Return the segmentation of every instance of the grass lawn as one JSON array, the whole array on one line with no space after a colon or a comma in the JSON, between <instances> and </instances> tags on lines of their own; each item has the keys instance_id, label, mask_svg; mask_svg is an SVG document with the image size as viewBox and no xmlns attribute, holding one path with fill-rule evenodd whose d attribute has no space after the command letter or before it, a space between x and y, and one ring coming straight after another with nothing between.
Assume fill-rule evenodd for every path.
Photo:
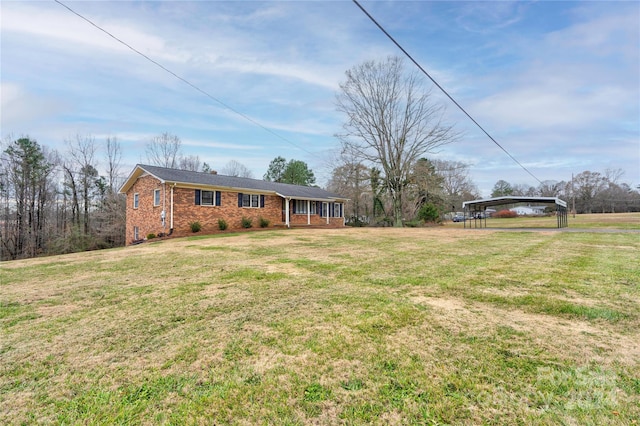
<instances>
[{"instance_id":1,"label":"grass lawn","mask_svg":"<svg viewBox=\"0 0 640 426\"><path fill-rule=\"evenodd\" d=\"M392 229L388 228L274 230L158 241L127 248L2 263L0 269L0 424L397 424L612 425L640 423L640 239L639 233L479 232L443 227Z\"/></svg>"}]
</instances>

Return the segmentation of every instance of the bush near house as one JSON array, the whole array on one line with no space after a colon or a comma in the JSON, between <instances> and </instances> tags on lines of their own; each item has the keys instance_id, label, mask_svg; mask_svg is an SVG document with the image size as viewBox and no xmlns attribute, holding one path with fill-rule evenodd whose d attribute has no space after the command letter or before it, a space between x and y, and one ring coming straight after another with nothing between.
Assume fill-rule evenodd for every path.
<instances>
[{"instance_id":1,"label":"bush near house","mask_svg":"<svg viewBox=\"0 0 640 426\"><path fill-rule=\"evenodd\" d=\"M199 232L202 228L202 226L200 222L198 221L193 221L195 222L190 222L189 225L192 232L195 233Z\"/></svg>"}]
</instances>

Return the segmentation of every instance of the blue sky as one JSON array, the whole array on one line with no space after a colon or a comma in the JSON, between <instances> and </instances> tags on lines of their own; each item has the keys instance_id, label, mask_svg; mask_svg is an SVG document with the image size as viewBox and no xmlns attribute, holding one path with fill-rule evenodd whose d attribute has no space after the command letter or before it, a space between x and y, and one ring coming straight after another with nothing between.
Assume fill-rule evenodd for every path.
<instances>
[{"instance_id":1,"label":"blue sky","mask_svg":"<svg viewBox=\"0 0 640 426\"><path fill-rule=\"evenodd\" d=\"M85 1L64 3L195 85L265 127L269 132L213 101L110 38L53 1L1 1L1 131L3 139L27 134L44 145L64 152L66 139L90 133L100 143L108 136L117 136L124 151L123 167L127 172L137 162L146 162L144 146L154 136L166 131L181 137L184 155L197 155L217 170L231 160L240 161L261 178L274 156L305 160L317 175L319 184L325 184L340 145L334 135L340 131L344 117L335 110L335 97L347 69L367 60L402 54L351 1L225 2L220 1L172 2ZM640 2L567 2L563 1L435 2L360 1L363 6L503 146L541 180L569 180L572 173L624 169L623 182L640 185ZM447 117L464 134L457 143L443 147L431 157L469 163L471 177L486 197L497 180L537 186L537 182L498 148L434 88L435 99L447 105Z\"/></svg>"}]
</instances>

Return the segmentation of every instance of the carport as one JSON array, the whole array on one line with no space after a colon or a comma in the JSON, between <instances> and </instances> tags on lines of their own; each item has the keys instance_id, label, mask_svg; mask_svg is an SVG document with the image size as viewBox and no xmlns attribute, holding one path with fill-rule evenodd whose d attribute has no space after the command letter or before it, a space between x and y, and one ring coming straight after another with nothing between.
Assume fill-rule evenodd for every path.
<instances>
[{"instance_id":1,"label":"carport","mask_svg":"<svg viewBox=\"0 0 640 426\"><path fill-rule=\"evenodd\" d=\"M551 205L555 206L557 221L557 228L561 228L568 227L568 220L567 203L556 197L535 197L513 196L504 196L463 202L462 206L464 211L465 218L471 218L464 221L464 228L487 228L486 211L487 208L496 206L513 205L524 203L530 205L534 204Z\"/></svg>"}]
</instances>

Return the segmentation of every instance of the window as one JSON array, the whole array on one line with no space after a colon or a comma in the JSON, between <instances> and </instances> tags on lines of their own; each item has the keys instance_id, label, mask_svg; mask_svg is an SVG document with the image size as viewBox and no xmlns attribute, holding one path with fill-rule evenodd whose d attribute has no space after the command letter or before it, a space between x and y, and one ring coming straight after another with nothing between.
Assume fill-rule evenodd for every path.
<instances>
[{"instance_id":1,"label":"window","mask_svg":"<svg viewBox=\"0 0 640 426\"><path fill-rule=\"evenodd\" d=\"M333 217L342 217L341 210L341 203L334 203L333 210Z\"/></svg>"},{"instance_id":2,"label":"window","mask_svg":"<svg viewBox=\"0 0 640 426\"><path fill-rule=\"evenodd\" d=\"M136 209L139 207L139 195L138 193L134 193L133 198L133 208Z\"/></svg>"},{"instance_id":3,"label":"window","mask_svg":"<svg viewBox=\"0 0 640 426\"><path fill-rule=\"evenodd\" d=\"M221 206L221 193L218 191L211 191L195 189L195 205L212 206Z\"/></svg>"},{"instance_id":4,"label":"window","mask_svg":"<svg viewBox=\"0 0 640 426\"><path fill-rule=\"evenodd\" d=\"M328 217L328 204L327 202L323 202L320 214L321 212L321 217L325 217L324 218Z\"/></svg>"},{"instance_id":5,"label":"window","mask_svg":"<svg viewBox=\"0 0 640 426\"><path fill-rule=\"evenodd\" d=\"M160 189L155 189L154 192L154 206L159 206L160 204Z\"/></svg>"},{"instance_id":6,"label":"window","mask_svg":"<svg viewBox=\"0 0 640 426\"><path fill-rule=\"evenodd\" d=\"M297 214L306 214L307 212L307 201L305 200L295 200L294 212Z\"/></svg>"},{"instance_id":7,"label":"window","mask_svg":"<svg viewBox=\"0 0 640 426\"><path fill-rule=\"evenodd\" d=\"M134 238L132 239L137 240L139 239L139 228L136 226L134 226Z\"/></svg>"},{"instance_id":8,"label":"window","mask_svg":"<svg viewBox=\"0 0 640 426\"><path fill-rule=\"evenodd\" d=\"M201 191L201 205L210 205L210 206L214 205L215 197L215 191L203 191L205 190Z\"/></svg>"},{"instance_id":9,"label":"window","mask_svg":"<svg viewBox=\"0 0 640 426\"><path fill-rule=\"evenodd\" d=\"M254 194L242 194L242 207L247 207L256 208L260 206L260 195Z\"/></svg>"},{"instance_id":10,"label":"window","mask_svg":"<svg viewBox=\"0 0 640 426\"><path fill-rule=\"evenodd\" d=\"M238 193L238 207L251 208L264 208L265 202L264 195L260 194L250 194Z\"/></svg>"},{"instance_id":11,"label":"window","mask_svg":"<svg viewBox=\"0 0 640 426\"><path fill-rule=\"evenodd\" d=\"M295 214L306 214L308 213L312 214L316 214L316 202L314 201L300 200L295 200L295 204L294 209ZM309 204L309 212L307 211L307 207Z\"/></svg>"}]
</instances>

